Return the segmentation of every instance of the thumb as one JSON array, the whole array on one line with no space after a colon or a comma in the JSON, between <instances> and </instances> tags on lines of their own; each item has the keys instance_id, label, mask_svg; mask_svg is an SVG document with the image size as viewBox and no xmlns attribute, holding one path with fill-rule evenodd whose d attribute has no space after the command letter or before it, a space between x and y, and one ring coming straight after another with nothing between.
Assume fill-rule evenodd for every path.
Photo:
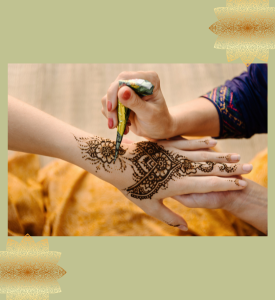
<instances>
[{"instance_id":1,"label":"thumb","mask_svg":"<svg viewBox=\"0 0 275 300\"><path fill-rule=\"evenodd\" d=\"M164 205L163 200L158 200L152 208L152 205L148 205L148 206L147 210L146 207L141 207L146 213L160 220L173 227L177 227L181 230L186 231L188 230L188 226L185 220L180 216L171 210L166 206Z\"/></svg>"},{"instance_id":2,"label":"thumb","mask_svg":"<svg viewBox=\"0 0 275 300\"><path fill-rule=\"evenodd\" d=\"M123 105L128 108L135 112L138 116L140 114L144 114L148 108L148 103L140 98L131 88L124 86L118 92L118 98Z\"/></svg>"}]
</instances>

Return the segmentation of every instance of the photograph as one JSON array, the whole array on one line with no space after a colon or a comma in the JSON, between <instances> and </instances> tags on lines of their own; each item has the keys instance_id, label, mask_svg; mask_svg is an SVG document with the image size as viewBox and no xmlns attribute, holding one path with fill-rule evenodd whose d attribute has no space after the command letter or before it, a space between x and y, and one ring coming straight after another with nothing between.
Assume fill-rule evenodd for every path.
<instances>
[{"instance_id":1,"label":"photograph","mask_svg":"<svg viewBox=\"0 0 275 300\"><path fill-rule=\"evenodd\" d=\"M81 64L71 63L42 63L38 64L22 63L8 63L8 236L126 236L267 236L267 185L268 179L267 116L268 64L253 63L247 67L243 64L214 64L114 63Z\"/></svg>"}]
</instances>

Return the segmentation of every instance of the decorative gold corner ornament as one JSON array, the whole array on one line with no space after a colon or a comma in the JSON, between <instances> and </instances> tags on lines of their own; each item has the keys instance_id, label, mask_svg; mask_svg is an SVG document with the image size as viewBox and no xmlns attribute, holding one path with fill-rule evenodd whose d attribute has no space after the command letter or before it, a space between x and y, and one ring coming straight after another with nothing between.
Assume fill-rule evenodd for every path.
<instances>
[{"instance_id":1,"label":"decorative gold corner ornament","mask_svg":"<svg viewBox=\"0 0 275 300\"><path fill-rule=\"evenodd\" d=\"M57 280L66 274L66 271L57 265L61 255L60 252L49 251L49 246L47 238L36 243L34 241L29 235L26 235L20 243L8 238L6 251L0 251L0 294L6 294L6 300L31 299L42 300L49 299L49 293L59 293L61 290Z\"/></svg>"},{"instance_id":2,"label":"decorative gold corner ornament","mask_svg":"<svg viewBox=\"0 0 275 300\"><path fill-rule=\"evenodd\" d=\"M226 53L228 62L238 59L240 57L244 64L248 66L254 61L255 57L265 62L268 62L269 53L269 49L275 49L275 7L269 7L269 0L227 0L226 7L214 8L218 21L211 25L209 28L212 32L218 35L214 48L219 49L226 49Z\"/></svg>"}]
</instances>

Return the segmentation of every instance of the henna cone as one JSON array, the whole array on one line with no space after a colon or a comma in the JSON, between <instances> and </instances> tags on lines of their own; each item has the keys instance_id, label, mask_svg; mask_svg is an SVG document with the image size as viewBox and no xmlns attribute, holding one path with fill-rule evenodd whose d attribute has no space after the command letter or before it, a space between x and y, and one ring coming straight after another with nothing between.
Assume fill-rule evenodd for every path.
<instances>
[{"instance_id":1,"label":"henna cone","mask_svg":"<svg viewBox=\"0 0 275 300\"><path fill-rule=\"evenodd\" d=\"M130 113L131 110L123 105L118 98L118 125L116 143L115 155L114 162L115 162L117 157L120 146L126 126ZM141 79L134 79L132 80L120 80L119 83L119 89L124 86L128 86L132 89L140 96L152 95L153 93L154 86L149 81Z\"/></svg>"}]
</instances>

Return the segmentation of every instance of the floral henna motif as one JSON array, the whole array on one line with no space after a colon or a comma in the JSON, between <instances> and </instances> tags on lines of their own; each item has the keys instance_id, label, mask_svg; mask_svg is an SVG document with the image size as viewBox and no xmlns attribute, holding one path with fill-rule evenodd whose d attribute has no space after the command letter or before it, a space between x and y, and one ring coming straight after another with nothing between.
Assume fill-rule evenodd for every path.
<instances>
[{"instance_id":1,"label":"floral henna motif","mask_svg":"<svg viewBox=\"0 0 275 300\"><path fill-rule=\"evenodd\" d=\"M168 189L168 181L197 173L197 170L207 173L212 172L216 163L214 162L209 162L203 163L193 162L180 155L167 150L155 143L151 142L139 142L132 154L133 158L126 158L132 162L133 177L135 184L125 189L133 197L141 200L146 199L151 199L161 189ZM220 171L230 173L235 171L237 167L236 165L230 167L223 163L219 168Z\"/></svg>"},{"instance_id":2,"label":"floral henna motif","mask_svg":"<svg viewBox=\"0 0 275 300\"><path fill-rule=\"evenodd\" d=\"M115 143L108 139L103 139L97 136L93 137L82 137L78 138L74 136L79 145L82 154L83 154L82 158L89 161L93 164L97 164L96 171L100 170L100 166L102 166L104 170L110 173L112 169L110 165L114 163L115 153ZM120 147L117 160L118 160L120 164L119 169L122 173L126 168L126 162L121 156L127 152L121 147Z\"/></svg>"}]
</instances>

